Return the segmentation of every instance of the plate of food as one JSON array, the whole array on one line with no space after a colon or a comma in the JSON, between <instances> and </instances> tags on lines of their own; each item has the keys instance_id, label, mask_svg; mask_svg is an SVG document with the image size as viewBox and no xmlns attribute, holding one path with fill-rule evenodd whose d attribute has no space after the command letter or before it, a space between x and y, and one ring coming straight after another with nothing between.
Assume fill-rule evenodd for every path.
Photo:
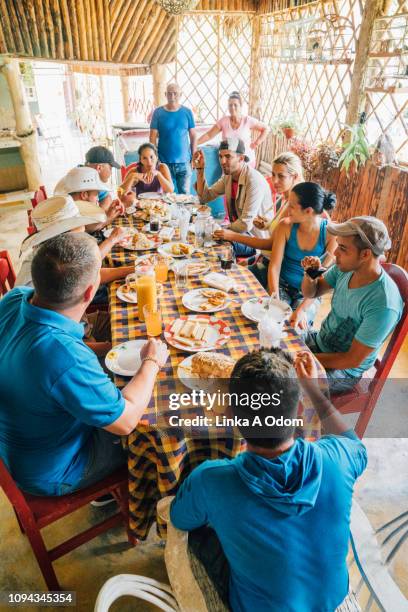
<instances>
[{"instance_id":1,"label":"plate of food","mask_svg":"<svg viewBox=\"0 0 408 612\"><path fill-rule=\"evenodd\" d=\"M136 201L131 204L131 205L126 208L126 214L130 215L135 213L137 210L138 201L136 199Z\"/></svg>"},{"instance_id":2,"label":"plate of food","mask_svg":"<svg viewBox=\"0 0 408 612\"><path fill-rule=\"evenodd\" d=\"M145 340L132 340L115 346L108 353L105 358L105 366L112 372L123 376L132 377L137 372L141 364L140 350L145 343Z\"/></svg>"},{"instance_id":3,"label":"plate of food","mask_svg":"<svg viewBox=\"0 0 408 612\"><path fill-rule=\"evenodd\" d=\"M191 259L186 259L184 263L186 264L187 268L188 275L191 276L206 274L210 269L210 264L207 262L199 259L195 259L189 258ZM174 263L170 266L172 270L172 268L177 262L172 262Z\"/></svg>"},{"instance_id":4,"label":"plate of food","mask_svg":"<svg viewBox=\"0 0 408 612\"><path fill-rule=\"evenodd\" d=\"M156 241L148 238L143 232L139 232L135 229L135 233L129 237L124 239L121 243L124 249L136 251L143 250L149 250L156 249L158 245Z\"/></svg>"},{"instance_id":5,"label":"plate of food","mask_svg":"<svg viewBox=\"0 0 408 612\"><path fill-rule=\"evenodd\" d=\"M289 318L292 313L292 309L287 303L280 300L272 300L268 297L263 298L251 298L242 304L241 309L242 314L251 321L258 323L267 309L272 318L279 323Z\"/></svg>"},{"instance_id":6,"label":"plate of food","mask_svg":"<svg viewBox=\"0 0 408 612\"><path fill-rule=\"evenodd\" d=\"M160 202L161 194L157 192L145 192L140 194L139 193L138 198L141 200L159 200Z\"/></svg>"},{"instance_id":7,"label":"plate of food","mask_svg":"<svg viewBox=\"0 0 408 612\"><path fill-rule=\"evenodd\" d=\"M159 253L169 256L177 258L181 258L186 257L192 254L194 250L194 246L193 245L181 242L169 242L162 245L158 250Z\"/></svg>"},{"instance_id":8,"label":"plate of food","mask_svg":"<svg viewBox=\"0 0 408 612\"><path fill-rule=\"evenodd\" d=\"M181 204L198 204L199 202L198 197L191 194L180 194L173 193L163 196L164 201L168 202L172 204L176 203Z\"/></svg>"},{"instance_id":9,"label":"plate of food","mask_svg":"<svg viewBox=\"0 0 408 612\"><path fill-rule=\"evenodd\" d=\"M177 374L180 381L188 388L194 390L210 388L214 379L229 379L235 364L235 359L229 356L219 352L212 352L199 352L188 356L178 365Z\"/></svg>"},{"instance_id":10,"label":"plate of food","mask_svg":"<svg viewBox=\"0 0 408 612\"><path fill-rule=\"evenodd\" d=\"M118 227L124 227L122 226L116 226L114 227L106 228L102 230L102 232L105 238L107 238L112 234L113 230L117 228ZM133 235L138 231L133 228L129 227L125 227L127 234L125 235L125 239Z\"/></svg>"},{"instance_id":11,"label":"plate of food","mask_svg":"<svg viewBox=\"0 0 408 612\"><path fill-rule=\"evenodd\" d=\"M117 297L121 300L125 302L133 304L137 304L137 293L135 281L135 275L128 275L128 277L133 276L129 281L126 278L126 283L119 286L116 292Z\"/></svg>"},{"instance_id":12,"label":"plate of food","mask_svg":"<svg viewBox=\"0 0 408 612\"><path fill-rule=\"evenodd\" d=\"M157 255L156 253L147 253L149 254L142 255L136 258L135 263L135 268L141 266L152 265L156 265ZM164 258L169 266L170 266L173 261L173 258L169 256L165 256L161 255L159 259ZM128 276L129 277L133 275L128 275Z\"/></svg>"},{"instance_id":13,"label":"plate of food","mask_svg":"<svg viewBox=\"0 0 408 612\"><path fill-rule=\"evenodd\" d=\"M164 335L166 342L178 349L190 352L196 352L216 349L223 345L230 337L231 331L227 323L213 316L200 314L202 315L198 315L182 316L174 320L165 327Z\"/></svg>"},{"instance_id":14,"label":"plate of food","mask_svg":"<svg viewBox=\"0 0 408 612\"><path fill-rule=\"evenodd\" d=\"M190 291L183 295L182 302L187 309L198 312L215 312L223 310L228 304L229 300L226 292L210 288L198 288Z\"/></svg>"}]
</instances>

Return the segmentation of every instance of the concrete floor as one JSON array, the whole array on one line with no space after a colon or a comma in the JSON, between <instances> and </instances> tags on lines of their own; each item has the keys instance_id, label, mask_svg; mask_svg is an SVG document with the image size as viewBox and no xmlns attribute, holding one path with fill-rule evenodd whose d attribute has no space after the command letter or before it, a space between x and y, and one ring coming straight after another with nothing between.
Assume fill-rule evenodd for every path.
<instances>
[{"instance_id":1,"label":"concrete floor","mask_svg":"<svg viewBox=\"0 0 408 612\"><path fill-rule=\"evenodd\" d=\"M55 562L54 567L63 587L77 592L76 610L86 612L92 610L98 592L106 579L120 573L133 573L146 575L167 583L166 572L163 559L163 548L152 533L148 540L134 548L128 548L126 537L122 529L116 529L95 539ZM408 438L366 439L369 459L368 468L356 485L356 498L365 511L373 525L377 527L407 509L408 503ZM45 588L41 575L26 538L20 533L14 514L4 494L0 492L0 590L32 591ZM89 506L43 530L48 547L55 545L61 538L85 528L99 519L106 510L93 508ZM26 233L27 216L25 211L14 211L10 213L0 213L0 250L7 249L11 254L13 261L17 265L19 246ZM407 340L390 376L399 379L387 401L399 423L407 423L407 407L408 342ZM83 159L83 152L77 148L69 153L63 151L43 152L43 166L46 170L46 185L49 193L59 178L71 167ZM404 593L408 597L408 558L406 541L390 566L390 570ZM154 609L149 605L126 598L111 608L115 611L127 612L134 609L143 612ZM24 610L42 610L42 607L25 607ZM322 314L327 311L328 301L323 304ZM390 408L385 408L388 416Z\"/></svg>"}]
</instances>

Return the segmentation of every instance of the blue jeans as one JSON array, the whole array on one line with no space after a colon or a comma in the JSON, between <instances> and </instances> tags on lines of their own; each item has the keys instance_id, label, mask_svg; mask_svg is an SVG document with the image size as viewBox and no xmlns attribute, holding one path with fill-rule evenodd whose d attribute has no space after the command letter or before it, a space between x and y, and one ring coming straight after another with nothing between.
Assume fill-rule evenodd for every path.
<instances>
[{"instance_id":1,"label":"blue jeans","mask_svg":"<svg viewBox=\"0 0 408 612\"><path fill-rule=\"evenodd\" d=\"M335 394L350 391L359 381L362 377L355 377L351 375L344 370L340 369L326 369L326 373L328 381L330 392ZM314 354L322 353L317 343L316 337L317 339L318 332L313 331L302 334L302 340Z\"/></svg>"},{"instance_id":2,"label":"blue jeans","mask_svg":"<svg viewBox=\"0 0 408 612\"><path fill-rule=\"evenodd\" d=\"M268 288L268 272L269 260L263 256L258 262L252 265L248 268L254 275L260 284L267 290Z\"/></svg>"},{"instance_id":3,"label":"blue jeans","mask_svg":"<svg viewBox=\"0 0 408 612\"><path fill-rule=\"evenodd\" d=\"M279 293L280 299L289 304L293 311L302 303L304 299L303 295L300 290L296 288L291 286L283 280L281 278L279 281ZM316 298L313 302L307 309L305 312L308 324L313 327L313 325L316 314L321 302L319 298Z\"/></svg>"},{"instance_id":4,"label":"blue jeans","mask_svg":"<svg viewBox=\"0 0 408 612\"><path fill-rule=\"evenodd\" d=\"M168 163L169 170L177 193L182 194L188 194L190 191L191 174L192 174L191 166L189 162L185 162L183 163Z\"/></svg>"},{"instance_id":5,"label":"blue jeans","mask_svg":"<svg viewBox=\"0 0 408 612\"><path fill-rule=\"evenodd\" d=\"M120 437L98 428L93 431L88 443L90 447L89 452L88 460L81 478L77 483L70 485L64 484L60 485L60 495L67 494L87 487L101 480L109 475L122 465L125 465L127 461L127 455L123 449Z\"/></svg>"}]
</instances>

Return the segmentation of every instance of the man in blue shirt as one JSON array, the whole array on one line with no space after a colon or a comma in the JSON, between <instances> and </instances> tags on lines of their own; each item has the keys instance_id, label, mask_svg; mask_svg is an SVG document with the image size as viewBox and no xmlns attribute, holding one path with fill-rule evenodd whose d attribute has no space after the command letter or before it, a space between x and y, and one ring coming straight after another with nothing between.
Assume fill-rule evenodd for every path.
<instances>
[{"instance_id":1,"label":"man in blue shirt","mask_svg":"<svg viewBox=\"0 0 408 612\"><path fill-rule=\"evenodd\" d=\"M312 279L306 272L302 283L302 293L307 298L319 297L333 290L331 309L322 324L319 332L309 332L304 339L326 370L331 390L335 392L345 391L353 387L359 380L365 371L372 367L383 343L398 323L403 310L403 303L398 287L381 266L380 259L391 245L387 229L383 222L375 217L361 216L339 224L328 224L327 231L337 237L336 262L321 278ZM320 260L313 257L306 257L302 264L305 269L316 263L320 267Z\"/></svg>"},{"instance_id":2,"label":"man in blue shirt","mask_svg":"<svg viewBox=\"0 0 408 612\"><path fill-rule=\"evenodd\" d=\"M158 154L160 162L167 164L178 193L184 194L189 193L191 174L191 159L195 152L197 139L193 115L190 109L181 105L179 101L181 94L180 87L175 82L167 85L166 92L167 104L156 109L153 114L150 127L150 142L156 145L158 140Z\"/></svg>"},{"instance_id":3,"label":"man in blue shirt","mask_svg":"<svg viewBox=\"0 0 408 612\"><path fill-rule=\"evenodd\" d=\"M232 395L232 414L239 420L238 429L247 442L247 451L230 460L206 461L193 471L180 488L171 506L170 517L176 528L190 531L209 524L219 539L230 569L228 602L233 612L246 612L252 610L259 612L333 612L347 596L349 585L346 561L349 539L349 522L354 482L366 468L366 449L353 431L348 431L341 418L316 384L317 372L315 361L310 352L299 353L295 364L298 377L313 401L327 435L316 442L294 439L295 426L293 420L297 414L300 386L289 356L280 349L257 351L246 355L237 362L231 376L229 391ZM255 394L259 400L262 394L281 397L280 406L266 401L255 412L244 398ZM272 424L271 417L284 417L282 426ZM215 565L212 558L208 568Z\"/></svg>"},{"instance_id":4,"label":"man in blue shirt","mask_svg":"<svg viewBox=\"0 0 408 612\"><path fill-rule=\"evenodd\" d=\"M131 433L149 402L158 372L169 355L166 346L160 341L149 341L141 350L141 367L120 393L102 369L95 354L83 343L84 328L80 320L99 286L101 257L95 240L85 233L66 233L43 243L36 252L32 262L32 277L34 288L18 287L9 292L0 302L0 454L18 485L25 491L39 495L61 495L97 482L126 461L118 435Z\"/></svg>"}]
</instances>

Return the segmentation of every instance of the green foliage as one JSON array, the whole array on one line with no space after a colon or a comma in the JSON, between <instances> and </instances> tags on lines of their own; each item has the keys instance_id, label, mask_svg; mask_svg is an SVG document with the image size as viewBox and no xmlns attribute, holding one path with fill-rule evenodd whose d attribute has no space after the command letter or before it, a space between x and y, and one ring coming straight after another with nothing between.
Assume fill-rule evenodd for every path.
<instances>
[{"instance_id":1,"label":"green foliage","mask_svg":"<svg viewBox=\"0 0 408 612\"><path fill-rule=\"evenodd\" d=\"M350 133L350 139L342 144L343 151L338 161L338 166L348 174L349 169L352 162L355 162L356 166L365 165L366 161L370 158L369 144L367 139L365 126L364 123L359 123L351 126L345 126L346 131Z\"/></svg>"}]
</instances>

